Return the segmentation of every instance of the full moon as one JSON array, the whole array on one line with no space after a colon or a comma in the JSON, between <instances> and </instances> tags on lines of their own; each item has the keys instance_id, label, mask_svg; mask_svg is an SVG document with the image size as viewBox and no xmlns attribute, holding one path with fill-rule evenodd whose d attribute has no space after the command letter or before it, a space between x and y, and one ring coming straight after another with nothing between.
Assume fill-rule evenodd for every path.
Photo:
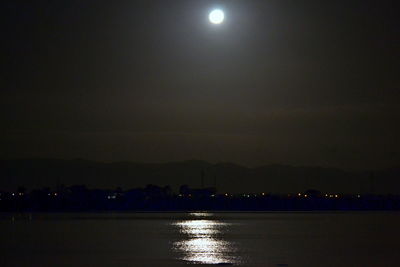
<instances>
[{"instance_id":1,"label":"full moon","mask_svg":"<svg viewBox=\"0 0 400 267\"><path fill-rule=\"evenodd\" d=\"M219 9L215 9L210 12L209 17L210 22L214 24L219 24L223 22L224 20L224 13L223 11Z\"/></svg>"}]
</instances>

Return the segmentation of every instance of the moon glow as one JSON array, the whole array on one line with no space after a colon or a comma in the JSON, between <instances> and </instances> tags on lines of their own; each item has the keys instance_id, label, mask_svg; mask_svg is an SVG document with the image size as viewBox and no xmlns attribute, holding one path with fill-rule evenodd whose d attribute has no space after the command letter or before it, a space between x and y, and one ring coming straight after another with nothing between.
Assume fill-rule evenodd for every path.
<instances>
[{"instance_id":1,"label":"moon glow","mask_svg":"<svg viewBox=\"0 0 400 267\"><path fill-rule=\"evenodd\" d=\"M224 12L222 10L218 9L215 9L210 12L209 17L210 22L214 24L221 24L224 20Z\"/></svg>"}]
</instances>

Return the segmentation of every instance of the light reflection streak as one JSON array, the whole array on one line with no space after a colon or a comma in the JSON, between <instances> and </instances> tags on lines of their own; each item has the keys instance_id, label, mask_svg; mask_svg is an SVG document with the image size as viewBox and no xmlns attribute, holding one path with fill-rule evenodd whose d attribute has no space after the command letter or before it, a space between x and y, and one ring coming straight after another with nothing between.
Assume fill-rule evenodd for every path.
<instances>
[{"instance_id":1,"label":"light reflection streak","mask_svg":"<svg viewBox=\"0 0 400 267\"><path fill-rule=\"evenodd\" d=\"M234 255L235 251L235 247L233 243L225 240L223 240L223 236L230 224L228 223L216 220L212 220L212 215L208 215L207 213L195 213L190 216L193 217L197 217L200 219L195 219L183 220L172 224L178 228L182 238L174 243L174 250L181 254L180 259L193 263L212 264L231 264L238 263L238 259ZM203 219L205 217L208 219Z\"/></svg>"},{"instance_id":2,"label":"light reflection streak","mask_svg":"<svg viewBox=\"0 0 400 267\"><path fill-rule=\"evenodd\" d=\"M190 213L189 216L194 217L210 217L214 215L212 213L200 212L192 212L194 213Z\"/></svg>"}]
</instances>

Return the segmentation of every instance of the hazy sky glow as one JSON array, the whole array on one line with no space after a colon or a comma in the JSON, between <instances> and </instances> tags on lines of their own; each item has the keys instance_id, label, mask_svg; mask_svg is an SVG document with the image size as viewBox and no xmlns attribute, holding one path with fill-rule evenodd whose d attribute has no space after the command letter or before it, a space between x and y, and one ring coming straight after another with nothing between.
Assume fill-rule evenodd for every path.
<instances>
[{"instance_id":1,"label":"hazy sky glow","mask_svg":"<svg viewBox=\"0 0 400 267\"><path fill-rule=\"evenodd\" d=\"M0 136L0 158L41 157L74 158L78 157L97 160L168 161L196 158L212 161L231 161L251 166L272 163L304 164L353 168L387 167L397 165L400 159L399 64L399 32L398 7L396 1L279 1L199 1L195 0L167 1L24 1L5 1L0 3L3 60L0 81ZM209 12L217 6L230 15L219 28L207 21Z\"/></svg>"}]
</instances>

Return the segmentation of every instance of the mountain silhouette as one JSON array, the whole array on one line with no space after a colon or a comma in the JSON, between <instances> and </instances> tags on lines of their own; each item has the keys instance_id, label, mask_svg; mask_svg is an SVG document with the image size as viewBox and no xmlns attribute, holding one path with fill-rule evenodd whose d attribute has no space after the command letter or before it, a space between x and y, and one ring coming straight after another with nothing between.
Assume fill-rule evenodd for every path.
<instances>
[{"instance_id":1,"label":"mountain silhouette","mask_svg":"<svg viewBox=\"0 0 400 267\"><path fill-rule=\"evenodd\" d=\"M222 163L212 164L208 162L199 160L191 160L179 162L157 163L117 162L108 163L79 159L72 160L50 159L20 159L16 160L0 160L0 190L13 190L22 185L29 189L44 187L55 187L62 184L67 185L84 184L91 188L114 188L118 187L127 188L143 187L147 184L154 184L162 186L170 185L176 192L180 185L186 184L192 187L201 187L201 172L204 171L204 186L216 186L219 193L228 192L232 193L253 192L262 192L281 193L302 192L311 188L320 190L324 192L400 194L400 168L395 168L371 172L372 171L349 171L333 168L281 165L276 164L250 168L232 163Z\"/></svg>"}]
</instances>

